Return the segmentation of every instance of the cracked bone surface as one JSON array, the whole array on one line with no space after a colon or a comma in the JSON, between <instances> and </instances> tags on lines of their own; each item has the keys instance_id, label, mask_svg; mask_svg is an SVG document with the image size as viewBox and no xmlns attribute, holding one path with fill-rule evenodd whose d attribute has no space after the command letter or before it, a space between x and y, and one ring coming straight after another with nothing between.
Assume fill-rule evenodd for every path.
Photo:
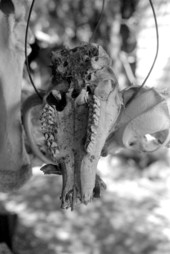
<instances>
[{"instance_id":1,"label":"cracked bone surface","mask_svg":"<svg viewBox=\"0 0 170 254\"><path fill-rule=\"evenodd\" d=\"M111 68L111 60L102 47L96 44L82 44L84 45L71 49L63 49L52 54L52 62L53 84L51 91L57 90L61 95L56 103L47 96L45 100L45 105L41 116L42 130L44 134L51 158L56 164L60 164L63 177L63 186L61 199L63 208L74 207L74 203L81 202L85 204L91 201L94 196L94 190L96 186L102 188L104 186L96 175L97 166L101 153L103 147L111 129L113 129L121 108L121 99L116 78Z\"/></svg>"}]
</instances>

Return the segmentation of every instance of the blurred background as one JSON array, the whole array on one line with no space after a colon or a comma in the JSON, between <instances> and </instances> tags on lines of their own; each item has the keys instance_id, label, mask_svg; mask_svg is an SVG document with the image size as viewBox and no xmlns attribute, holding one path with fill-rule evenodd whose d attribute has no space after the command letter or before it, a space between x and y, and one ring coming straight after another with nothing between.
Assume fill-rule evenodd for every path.
<instances>
[{"instance_id":1,"label":"blurred background","mask_svg":"<svg viewBox=\"0 0 170 254\"><path fill-rule=\"evenodd\" d=\"M0 218L0 236L8 234L8 245L15 254L104 254L170 254L170 153L167 148L151 154L143 154L124 150L120 153L101 158L98 167L101 176L108 188L103 194L101 199L97 199L87 206L80 206L73 211L60 209L60 197L62 180L60 176L44 176L36 165L38 164L36 158L34 158L33 178L19 191L8 194L0 193L0 216L7 215L6 229L10 232L1 231L4 227ZM106 50L113 60L113 69L118 79L120 90L135 84L140 85L146 76L154 58L156 47L156 35L153 16L149 1L135 0L105 0L105 6L102 20L94 36L94 42L100 44ZM33 52L29 55L29 59L32 75L37 88L47 89L50 84L51 76L50 67L50 52L65 46L73 48L83 42L89 42L98 21L102 6L102 0L85 1L81 0L36 0L30 24L34 37L31 47ZM159 55L154 69L146 84L151 87L169 89L170 75L169 69L170 65L170 2L166 0L154 0L155 11L157 15L159 29L160 43ZM31 94L33 90L25 69L23 84L23 100ZM32 1L27 1L28 8Z\"/></svg>"}]
</instances>

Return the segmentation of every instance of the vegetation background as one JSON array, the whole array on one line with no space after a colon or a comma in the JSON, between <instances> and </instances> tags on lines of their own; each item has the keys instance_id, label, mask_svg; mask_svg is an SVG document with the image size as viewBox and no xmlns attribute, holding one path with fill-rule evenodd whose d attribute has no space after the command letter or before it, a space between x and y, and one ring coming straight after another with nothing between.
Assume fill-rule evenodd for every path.
<instances>
[{"instance_id":1,"label":"vegetation background","mask_svg":"<svg viewBox=\"0 0 170 254\"><path fill-rule=\"evenodd\" d=\"M33 178L19 191L8 194L0 193L0 204L1 212L17 213L19 217L17 229L14 239L15 254L74 254L161 254L170 254L170 163L168 151L164 150L149 155L133 153L127 151L101 159L98 166L102 179L107 183L107 189L101 199L94 200L90 205L78 207L73 211L60 209L61 177L45 176L35 166ZM35 3L30 25L35 38L32 44L32 52L29 58L32 74L37 87L46 89L50 82L50 52L64 46L73 47L85 41L89 41L97 24L102 5L102 0L87 1L79 0L42 0ZM135 76L136 68L139 72L139 41L141 26L141 15L145 15L149 7L149 3L141 5L142 1L128 0L106 0L102 20L94 36L94 42L103 46L113 60L113 69L119 81L120 89L130 86L132 82L139 83ZM23 100L33 91L25 71L23 85ZM166 9L167 1L161 1L155 0L155 4L163 3ZM28 7L32 1L27 1ZM150 12L148 19L152 17Z\"/></svg>"}]
</instances>

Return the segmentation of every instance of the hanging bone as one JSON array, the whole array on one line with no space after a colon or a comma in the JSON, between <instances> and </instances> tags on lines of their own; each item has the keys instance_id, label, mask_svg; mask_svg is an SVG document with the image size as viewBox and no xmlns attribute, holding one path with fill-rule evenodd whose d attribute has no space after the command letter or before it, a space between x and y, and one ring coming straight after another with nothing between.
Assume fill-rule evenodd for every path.
<instances>
[{"instance_id":1,"label":"hanging bone","mask_svg":"<svg viewBox=\"0 0 170 254\"><path fill-rule=\"evenodd\" d=\"M70 50L64 49L52 53L52 62L53 84L49 92L45 98L45 105L41 117L42 131L44 135L51 159L56 165L60 165L63 178L63 186L61 199L63 208L74 207L75 203L80 202L86 204L91 201L93 197L99 196L99 194L105 185L96 174L97 166L101 153L103 147L111 129L113 129L121 108L121 99L119 94L117 81L111 67L111 60L102 47L95 44L85 44ZM51 173L55 172L54 165ZM46 169L46 172L51 172Z\"/></svg>"},{"instance_id":2,"label":"hanging bone","mask_svg":"<svg viewBox=\"0 0 170 254\"><path fill-rule=\"evenodd\" d=\"M139 87L132 86L132 87L123 90L122 93L123 102L125 106L121 111L119 118L116 125L116 129L111 130L110 134L106 141L105 145L103 149L102 154L112 154L116 146L116 150L119 147L123 147L137 151L142 152L153 152L164 147L170 147L170 95L168 91L158 90L151 88L143 87L135 98L127 106L127 102L133 95Z\"/></svg>"}]
</instances>

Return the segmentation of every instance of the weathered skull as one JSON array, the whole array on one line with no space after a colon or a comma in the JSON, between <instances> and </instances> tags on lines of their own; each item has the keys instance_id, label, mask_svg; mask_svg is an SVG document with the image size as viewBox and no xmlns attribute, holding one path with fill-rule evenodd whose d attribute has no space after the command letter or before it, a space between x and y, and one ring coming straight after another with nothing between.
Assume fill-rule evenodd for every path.
<instances>
[{"instance_id":1,"label":"weathered skull","mask_svg":"<svg viewBox=\"0 0 170 254\"><path fill-rule=\"evenodd\" d=\"M65 50L53 53L53 81L54 85L45 98L45 104L41 119L43 132L51 155L51 159L56 165L60 165L63 177L62 206L65 207L73 206L77 199L86 204L92 199L95 194L96 179L96 171L99 158L103 147L111 129L113 128L119 114L121 103L121 99L119 94L117 81L111 67L111 60L105 52L100 46L93 44L86 44L71 50Z\"/></svg>"}]
</instances>

